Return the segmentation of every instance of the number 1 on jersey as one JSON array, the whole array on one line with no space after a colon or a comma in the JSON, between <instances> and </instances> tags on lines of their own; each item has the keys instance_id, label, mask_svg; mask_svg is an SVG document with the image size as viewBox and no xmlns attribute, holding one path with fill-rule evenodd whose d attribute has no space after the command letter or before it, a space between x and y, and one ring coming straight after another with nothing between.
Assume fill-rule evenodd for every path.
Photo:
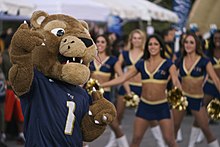
<instances>
[{"instance_id":1,"label":"number 1 on jersey","mask_svg":"<svg viewBox=\"0 0 220 147\"><path fill-rule=\"evenodd\" d=\"M75 109L75 102L71 101L67 101L68 113L66 122L65 129L64 133L68 135L72 135L73 129L74 127L75 117L74 113Z\"/></svg>"}]
</instances>

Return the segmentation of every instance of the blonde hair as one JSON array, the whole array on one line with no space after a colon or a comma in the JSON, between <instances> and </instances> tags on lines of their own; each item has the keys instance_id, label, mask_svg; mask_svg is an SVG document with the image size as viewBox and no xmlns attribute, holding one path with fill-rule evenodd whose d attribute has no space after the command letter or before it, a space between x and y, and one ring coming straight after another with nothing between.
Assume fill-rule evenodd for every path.
<instances>
[{"instance_id":1,"label":"blonde hair","mask_svg":"<svg viewBox=\"0 0 220 147\"><path fill-rule=\"evenodd\" d=\"M142 47L141 47L143 51L145 46L146 40L146 35L144 31L143 33L143 31L139 29L136 29L131 32L130 33L128 39L128 41L126 47L128 50L132 50L133 49L133 45L131 41L134 34L137 33L141 35L142 41Z\"/></svg>"}]
</instances>

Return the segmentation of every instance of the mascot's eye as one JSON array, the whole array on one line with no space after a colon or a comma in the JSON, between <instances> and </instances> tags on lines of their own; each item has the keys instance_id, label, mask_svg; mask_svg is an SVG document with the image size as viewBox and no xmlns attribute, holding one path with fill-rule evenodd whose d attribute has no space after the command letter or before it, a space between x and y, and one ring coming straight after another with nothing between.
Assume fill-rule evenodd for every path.
<instances>
[{"instance_id":1,"label":"mascot's eye","mask_svg":"<svg viewBox=\"0 0 220 147\"><path fill-rule=\"evenodd\" d=\"M65 32L63 28L56 28L52 30L51 29L51 33L52 33L57 36L59 37L64 35Z\"/></svg>"}]
</instances>

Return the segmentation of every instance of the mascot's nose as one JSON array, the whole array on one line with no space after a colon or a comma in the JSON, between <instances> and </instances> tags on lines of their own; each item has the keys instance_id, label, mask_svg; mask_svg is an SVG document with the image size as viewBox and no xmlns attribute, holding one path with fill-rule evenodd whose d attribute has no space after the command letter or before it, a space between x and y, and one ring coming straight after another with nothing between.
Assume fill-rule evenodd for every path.
<instances>
[{"instance_id":1,"label":"mascot's nose","mask_svg":"<svg viewBox=\"0 0 220 147\"><path fill-rule=\"evenodd\" d=\"M73 44L77 42L76 40L80 39L87 48L93 45L93 41L90 39L79 37L77 38L79 39L75 39L78 37L68 36L66 37L61 40L61 44Z\"/></svg>"},{"instance_id":2,"label":"mascot's nose","mask_svg":"<svg viewBox=\"0 0 220 147\"><path fill-rule=\"evenodd\" d=\"M88 47L92 46L94 44L92 40L85 38L81 38L74 36L67 36L63 38L62 37L62 41L61 39L59 50L62 55L70 54L70 53L75 56L82 56L82 55ZM77 53L76 51L77 48Z\"/></svg>"},{"instance_id":3,"label":"mascot's nose","mask_svg":"<svg viewBox=\"0 0 220 147\"><path fill-rule=\"evenodd\" d=\"M81 39L83 43L84 43L86 47L89 47L93 45L93 43L90 39L84 38L79 37L79 39Z\"/></svg>"}]
</instances>

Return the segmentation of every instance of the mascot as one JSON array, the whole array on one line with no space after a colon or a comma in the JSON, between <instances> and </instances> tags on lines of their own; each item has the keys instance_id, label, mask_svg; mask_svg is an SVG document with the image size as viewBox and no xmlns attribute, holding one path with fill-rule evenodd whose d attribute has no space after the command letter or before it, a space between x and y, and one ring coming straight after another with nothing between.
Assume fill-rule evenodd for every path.
<instances>
[{"instance_id":1,"label":"mascot","mask_svg":"<svg viewBox=\"0 0 220 147\"><path fill-rule=\"evenodd\" d=\"M77 20L69 16L60 14L54 15L50 15L42 11L35 11L30 19L31 24L30 28L27 23L23 23L15 33L12 39L11 44L10 58L13 65L10 70L9 75L9 79L15 92L20 98L23 112L25 120L24 125L24 131L26 142L25 146L30 147L82 147L82 141L91 142L103 133L107 125L111 123L116 118L116 112L114 106L104 98L98 91L94 91L90 97L87 93L81 86L86 83L90 76L90 72L88 67L90 62L96 57L97 49L88 31L88 26L86 22Z\"/></svg>"}]
</instances>

